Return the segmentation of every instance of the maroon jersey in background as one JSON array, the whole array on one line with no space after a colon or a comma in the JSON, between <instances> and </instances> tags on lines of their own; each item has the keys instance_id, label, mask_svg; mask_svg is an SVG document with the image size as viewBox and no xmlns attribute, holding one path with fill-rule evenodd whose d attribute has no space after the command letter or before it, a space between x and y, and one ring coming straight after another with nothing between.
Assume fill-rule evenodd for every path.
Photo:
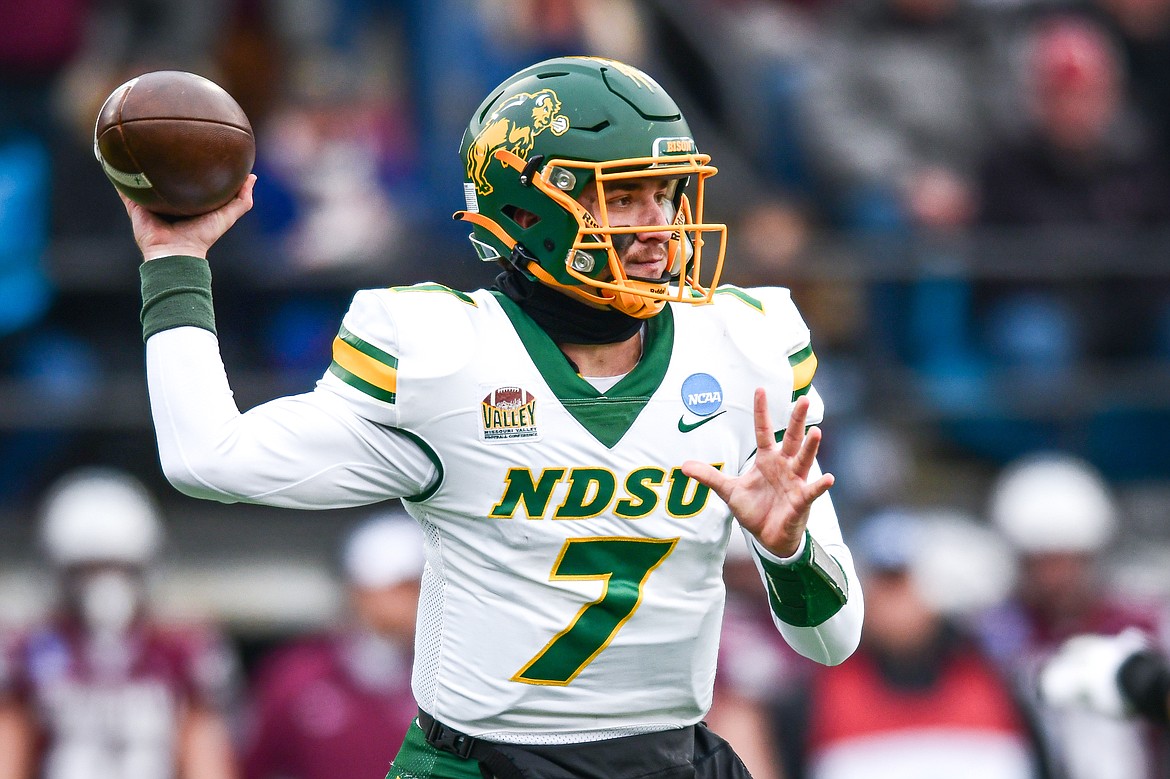
<instances>
[{"instance_id":1,"label":"maroon jersey in background","mask_svg":"<svg viewBox=\"0 0 1170 779\"><path fill-rule=\"evenodd\" d=\"M199 628L168 628L144 622L121 635L100 638L79 629L75 624L65 621L35 627L5 644L0 663L0 697L11 696L29 707L37 731L39 776L43 779L168 779L175 775L177 737L184 713L195 707L223 708L231 699L236 673L235 659L216 632Z\"/></svg>"},{"instance_id":2,"label":"maroon jersey in background","mask_svg":"<svg viewBox=\"0 0 1170 779\"><path fill-rule=\"evenodd\" d=\"M245 752L244 769L245 779L337 779L341 777L369 777L376 779L385 775L418 708L410 688L410 653L385 640L361 633L312 638L279 650L259 669L252 698L253 710Z\"/></svg>"}]
</instances>

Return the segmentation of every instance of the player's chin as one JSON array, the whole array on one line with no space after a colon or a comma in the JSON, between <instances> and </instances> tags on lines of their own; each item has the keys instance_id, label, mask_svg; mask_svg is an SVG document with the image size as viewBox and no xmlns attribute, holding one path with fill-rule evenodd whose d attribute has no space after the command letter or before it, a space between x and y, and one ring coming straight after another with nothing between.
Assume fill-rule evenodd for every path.
<instances>
[{"instance_id":1,"label":"player's chin","mask_svg":"<svg viewBox=\"0 0 1170 779\"><path fill-rule=\"evenodd\" d=\"M625 262L623 267L626 277L632 280L656 283L661 283L668 280L666 273L667 264L665 260L648 262Z\"/></svg>"}]
</instances>

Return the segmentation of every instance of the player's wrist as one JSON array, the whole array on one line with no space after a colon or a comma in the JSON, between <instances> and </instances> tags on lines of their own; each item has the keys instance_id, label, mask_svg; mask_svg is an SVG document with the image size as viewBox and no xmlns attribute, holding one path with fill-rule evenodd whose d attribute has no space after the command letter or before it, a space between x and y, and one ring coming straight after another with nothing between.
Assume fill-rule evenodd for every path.
<instances>
[{"instance_id":1,"label":"player's wrist","mask_svg":"<svg viewBox=\"0 0 1170 779\"><path fill-rule=\"evenodd\" d=\"M800 560L807 548L807 530L802 530L801 534L790 540L786 539L784 543L776 543L766 544L757 537L753 539L756 546L763 557L771 562L782 565L792 565Z\"/></svg>"},{"instance_id":2,"label":"player's wrist","mask_svg":"<svg viewBox=\"0 0 1170 779\"><path fill-rule=\"evenodd\" d=\"M207 247L186 243L167 243L149 247L142 248L143 261L147 262L167 257L181 256L192 257L206 260L207 254Z\"/></svg>"},{"instance_id":3,"label":"player's wrist","mask_svg":"<svg viewBox=\"0 0 1170 779\"><path fill-rule=\"evenodd\" d=\"M210 267L204 258L187 255L171 255L157 258L158 262L145 262L140 266L141 288L143 303L141 317L144 341L157 332L177 327L194 326L215 333L214 311L212 300Z\"/></svg>"}]
</instances>

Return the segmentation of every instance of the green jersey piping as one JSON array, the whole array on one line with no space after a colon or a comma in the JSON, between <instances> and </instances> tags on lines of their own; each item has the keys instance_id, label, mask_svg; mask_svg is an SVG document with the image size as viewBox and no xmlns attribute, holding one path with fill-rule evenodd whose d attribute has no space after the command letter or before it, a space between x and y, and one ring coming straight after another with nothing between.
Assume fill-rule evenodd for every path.
<instances>
[{"instance_id":1,"label":"green jersey piping","mask_svg":"<svg viewBox=\"0 0 1170 779\"><path fill-rule=\"evenodd\" d=\"M647 320L643 356L634 369L606 393L601 393L575 371L569 361L548 335L511 300L501 293L492 291L542 377L566 410L601 443L612 449L629 429L656 390L660 387L668 369L674 344L674 323L672 310L667 306L657 315Z\"/></svg>"}]
</instances>

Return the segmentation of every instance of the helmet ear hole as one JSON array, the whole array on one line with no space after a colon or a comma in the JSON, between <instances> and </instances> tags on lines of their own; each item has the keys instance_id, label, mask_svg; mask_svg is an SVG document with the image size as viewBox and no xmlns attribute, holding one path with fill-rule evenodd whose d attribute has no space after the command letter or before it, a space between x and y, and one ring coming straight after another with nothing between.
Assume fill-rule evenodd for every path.
<instances>
[{"instance_id":1,"label":"helmet ear hole","mask_svg":"<svg viewBox=\"0 0 1170 779\"><path fill-rule=\"evenodd\" d=\"M527 210L511 205L506 205L501 209L502 213L522 229L528 229L538 224L541 220L539 215Z\"/></svg>"}]
</instances>

